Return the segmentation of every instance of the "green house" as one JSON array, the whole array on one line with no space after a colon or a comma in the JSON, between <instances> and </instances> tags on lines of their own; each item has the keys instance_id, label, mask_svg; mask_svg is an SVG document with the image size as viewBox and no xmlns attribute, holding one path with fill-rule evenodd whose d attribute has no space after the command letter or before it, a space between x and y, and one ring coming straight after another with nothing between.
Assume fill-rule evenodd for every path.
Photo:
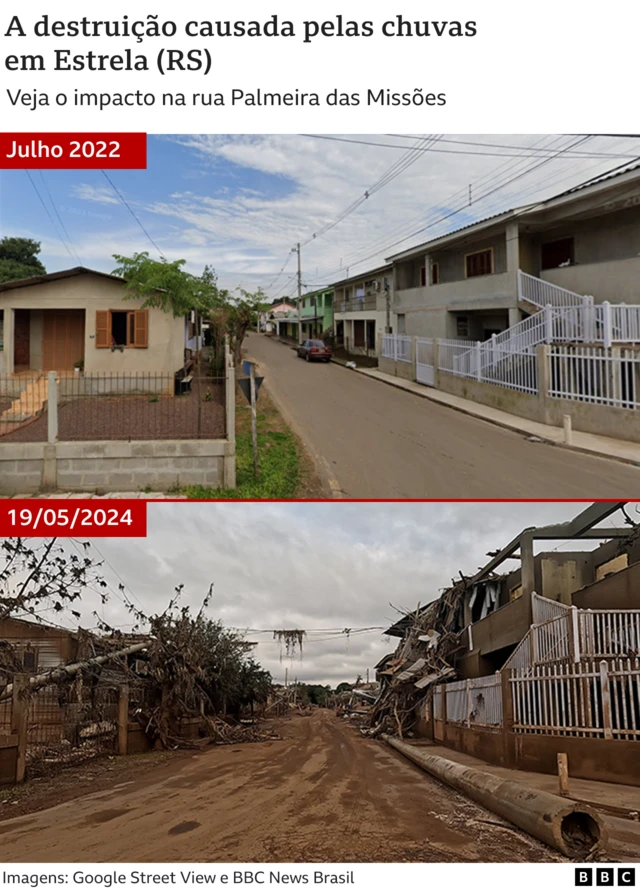
<instances>
[{"instance_id":1,"label":"green house","mask_svg":"<svg viewBox=\"0 0 640 894\"><path fill-rule=\"evenodd\" d=\"M300 341L310 338L321 338L324 333L331 332L333 327L333 305L334 293L332 288L308 293L301 298L300 312L302 328Z\"/></svg>"}]
</instances>

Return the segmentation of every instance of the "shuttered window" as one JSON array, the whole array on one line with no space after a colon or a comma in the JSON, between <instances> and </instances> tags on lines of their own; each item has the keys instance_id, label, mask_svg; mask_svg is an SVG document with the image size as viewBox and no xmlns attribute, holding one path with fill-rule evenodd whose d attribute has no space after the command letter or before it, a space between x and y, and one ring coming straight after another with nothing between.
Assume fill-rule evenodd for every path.
<instances>
[{"instance_id":1,"label":"shuttered window","mask_svg":"<svg viewBox=\"0 0 640 894\"><path fill-rule=\"evenodd\" d=\"M493 273L493 249L488 249L481 251L472 253L465 256L465 274L467 278L478 276L488 275Z\"/></svg>"},{"instance_id":2,"label":"shuttered window","mask_svg":"<svg viewBox=\"0 0 640 894\"><path fill-rule=\"evenodd\" d=\"M96 329L95 338L96 348L109 348L116 346L143 348L148 348L148 309L131 311L113 311L109 310L96 312Z\"/></svg>"},{"instance_id":3,"label":"shuttered window","mask_svg":"<svg viewBox=\"0 0 640 894\"><path fill-rule=\"evenodd\" d=\"M96 348L107 348L111 346L111 341L110 334L111 328L110 311L96 311L96 333L95 337L96 343Z\"/></svg>"}]
</instances>

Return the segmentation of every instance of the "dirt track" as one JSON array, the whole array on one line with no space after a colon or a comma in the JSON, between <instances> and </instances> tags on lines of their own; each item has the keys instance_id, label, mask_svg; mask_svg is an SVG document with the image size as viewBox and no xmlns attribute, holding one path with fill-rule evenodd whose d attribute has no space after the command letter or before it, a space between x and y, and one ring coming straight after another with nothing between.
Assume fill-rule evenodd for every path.
<instances>
[{"instance_id":1,"label":"dirt track","mask_svg":"<svg viewBox=\"0 0 640 894\"><path fill-rule=\"evenodd\" d=\"M142 861L309 862L408 862L536 862L560 859L555 853L523 833L497 824L503 822L435 781L383 744L363 739L357 731L328 711L318 709L311 717L296 717L281 724L282 740L215 748L186 759L159 765L137 782L125 782L44 810L0 823L0 851L4 862Z\"/></svg>"}]
</instances>

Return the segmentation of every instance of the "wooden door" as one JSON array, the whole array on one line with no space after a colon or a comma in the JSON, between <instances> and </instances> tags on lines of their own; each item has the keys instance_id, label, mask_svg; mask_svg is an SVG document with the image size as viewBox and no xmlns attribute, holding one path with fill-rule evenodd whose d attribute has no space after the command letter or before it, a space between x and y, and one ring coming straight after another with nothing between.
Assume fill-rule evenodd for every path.
<instances>
[{"instance_id":1,"label":"wooden door","mask_svg":"<svg viewBox=\"0 0 640 894\"><path fill-rule=\"evenodd\" d=\"M14 367L24 366L28 367L30 363L30 310L16 309L14 319Z\"/></svg>"},{"instance_id":2,"label":"wooden door","mask_svg":"<svg viewBox=\"0 0 640 894\"><path fill-rule=\"evenodd\" d=\"M71 370L79 360L84 359L84 326L85 314L83 310L44 310L43 315L43 370Z\"/></svg>"}]
</instances>

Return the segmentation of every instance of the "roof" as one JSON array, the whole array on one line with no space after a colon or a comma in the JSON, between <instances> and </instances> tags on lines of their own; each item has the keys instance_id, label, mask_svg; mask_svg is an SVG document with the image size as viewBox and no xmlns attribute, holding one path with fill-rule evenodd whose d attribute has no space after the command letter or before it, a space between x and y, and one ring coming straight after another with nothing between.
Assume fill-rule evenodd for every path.
<instances>
[{"instance_id":1,"label":"roof","mask_svg":"<svg viewBox=\"0 0 640 894\"><path fill-rule=\"evenodd\" d=\"M82 275L93 275L109 279L123 284L126 281L121 277L88 268L81 266L69 269L22 279L0 283L0 292L26 287Z\"/></svg>"},{"instance_id":2,"label":"roof","mask_svg":"<svg viewBox=\"0 0 640 894\"><path fill-rule=\"evenodd\" d=\"M334 288L351 283L389 271L393 268L391 263L388 263L363 272L345 279L336 282L332 284L332 288Z\"/></svg>"},{"instance_id":3,"label":"roof","mask_svg":"<svg viewBox=\"0 0 640 894\"><path fill-rule=\"evenodd\" d=\"M463 226L437 237L390 256L387 261L392 262L404 259L454 240L461 233L485 230L489 225L493 226L525 215L531 211L547 207L573 197L577 194L600 187L605 183L608 187L611 181L633 174L640 177L640 163L625 167L621 170L599 175L560 193L539 201L507 210Z\"/></svg>"}]
</instances>

